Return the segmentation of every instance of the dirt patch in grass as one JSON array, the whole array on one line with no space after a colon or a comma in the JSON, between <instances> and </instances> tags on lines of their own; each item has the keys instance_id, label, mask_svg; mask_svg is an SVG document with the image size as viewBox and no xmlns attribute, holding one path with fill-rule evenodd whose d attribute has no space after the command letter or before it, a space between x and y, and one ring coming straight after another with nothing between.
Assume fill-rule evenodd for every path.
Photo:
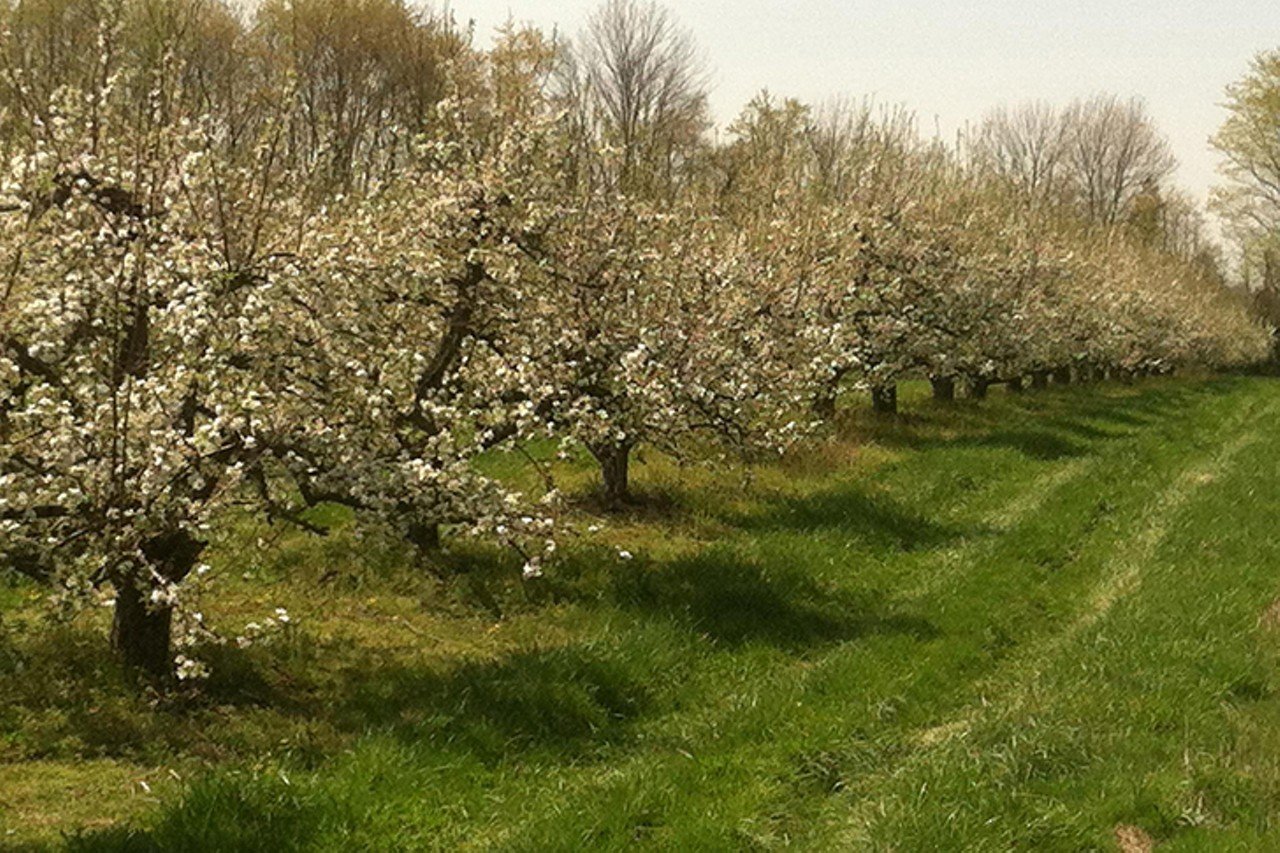
<instances>
[{"instance_id":1,"label":"dirt patch in grass","mask_svg":"<svg viewBox=\"0 0 1280 853\"><path fill-rule=\"evenodd\" d=\"M1280 630L1280 599L1276 599L1264 610L1259 619L1260 626L1266 630L1275 632Z\"/></svg>"},{"instance_id":2,"label":"dirt patch in grass","mask_svg":"<svg viewBox=\"0 0 1280 853\"><path fill-rule=\"evenodd\" d=\"M1120 825L1115 828L1114 833L1118 849L1123 853L1152 853L1155 848L1155 843L1151 836L1139 827L1131 825Z\"/></svg>"}]
</instances>

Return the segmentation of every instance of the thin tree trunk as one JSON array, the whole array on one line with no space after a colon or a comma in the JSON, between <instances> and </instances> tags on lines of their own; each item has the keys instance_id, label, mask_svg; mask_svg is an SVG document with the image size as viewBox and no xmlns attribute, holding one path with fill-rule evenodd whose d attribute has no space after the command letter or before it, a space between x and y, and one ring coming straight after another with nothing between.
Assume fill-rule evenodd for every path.
<instances>
[{"instance_id":1,"label":"thin tree trunk","mask_svg":"<svg viewBox=\"0 0 1280 853\"><path fill-rule=\"evenodd\" d=\"M1006 384L1009 392L1015 394L1021 394L1024 389L1023 380L1021 376L1017 376L1008 380Z\"/></svg>"},{"instance_id":2,"label":"thin tree trunk","mask_svg":"<svg viewBox=\"0 0 1280 853\"><path fill-rule=\"evenodd\" d=\"M933 376L930 379L934 399L941 402L953 402L956 397L955 379L951 376Z\"/></svg>"},{"instance_id":3,"label":"thin tree trunk","mask_svg":"<svg viewBox=\"0 0 1280 853\"><path fill-rule=\"evenodd\" d=\"M600 466L603 485L603 496L607 507L615 510L630 500L629 483L629 453L632 446L623 442L605 445L598 445L590 448Z\"/></svg>"},{"instance_id":4,"label":"thin tree trunk","mask_svg":"<svg viewBox=\"0 0 1280 853\"><path fill-rule=\"evenodd\" d=\"M971 377L969 384L969 396L973 399L987 399L990 384L990 380L984 377Z\"/></svg>"},{"instance_id":5,"label":"thin tree trunk","mask_svg":"<svg viewBox=\"0 0 1280 853\"><path fill-rule=\"evenodd\" d=\"M873 386L871 393L874 412L880 414L896 414L898 410L897 401L897 391L896 382L882 385Z\"/></svg>"}]
</instances>

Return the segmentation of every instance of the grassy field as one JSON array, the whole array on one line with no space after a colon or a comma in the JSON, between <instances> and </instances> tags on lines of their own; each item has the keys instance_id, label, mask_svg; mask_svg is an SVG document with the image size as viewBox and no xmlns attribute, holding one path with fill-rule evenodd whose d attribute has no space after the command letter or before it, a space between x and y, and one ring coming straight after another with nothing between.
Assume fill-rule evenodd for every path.
<instances>
[{"instance_id":1,"label":"grassy field","mask_svg":"<svg viewBox=\"0 0 1280 853\"><path fill-rule=\"evenodd\" d=\"M628 517L594 516L585 501L572 515L562 565L535 586L521 587L509 562L464 550L438 575L409 565L403 548L340 530L326 540L238 527L217 549L223 579L204 608L209 621L233 629L284 604L294 620L278 640L245 650L217 649L214 677L199 694L163 699L134 696L102 647L105 612L57 626L37 614L35 589L0 586L0 848L106 850L680 849L1081 850L1280 850L1280 380L1225 378L1066 389L941 410L911 391L901 421L884 427L854 417L839 439L769 466L682 466L651 456L636 471L646 504ZM590 489L590 471L580 460L560 473L579 495ZM532 477L515 458L493 462L509 477Z\"/></svg>"}]
</instances>

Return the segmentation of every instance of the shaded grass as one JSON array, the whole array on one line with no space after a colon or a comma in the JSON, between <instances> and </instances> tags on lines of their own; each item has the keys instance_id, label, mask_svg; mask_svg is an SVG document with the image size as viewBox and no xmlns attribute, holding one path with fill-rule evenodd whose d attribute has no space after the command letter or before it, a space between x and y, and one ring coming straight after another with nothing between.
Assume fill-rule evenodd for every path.
<instances>
[{"instance_id":1,"label":"shaded grass","mask_svg":"<svg viewBox=\"0 0 1280 853\"><path fill-rule=\"evenodd\" d=\"M85 830L69 844L87 850L417 849L750 848L1104 849L1120 822L1193 850L1269 839L1280 779L1275 738L1274 638L1259 631L1258 615L1277 594L1270 530L1280 492L1276 422L1280 388L1259 378L1060 390L947 407L920 400L920 388L903 389L911 412L893 423L851 413L836 440L769 466L688 466L648 453L635 473L651 509L629 517L570 516L563 565L535 588L511 581L512 567L484 549L454 553L449 582L407 569L400 544L341 533L322 543L291 535L264 549L253 545L261 531L240 531L221 544L222 585L208 601L209 619L235 626L283 601L296 616L296 632L262 648L222 653L205 693L156 708L131 693L100 646L101 618L40 635L26 589L9 589L3 601L1 673L0 762L68 773L82 793L74 809L57 804L42 773L0 774L0 845L50 843L58 830ZM1140 584L1116 589L1104 615L1087 621L1118 569L1115 554L1138 554ZM571 459L559 472L572 494L589 494L594 478L586 459ZM151 779L156 798L120 793L123 777ZM512 482L537 481L513 459L491 461ZM1255 442L1219 470L1210 463L1234 440ZM90 757L124 770L95 777ZM160 786L170 768L185 781ZM1173 490L1182 502L1152 502Z\"/></svg>"}]
</instances>

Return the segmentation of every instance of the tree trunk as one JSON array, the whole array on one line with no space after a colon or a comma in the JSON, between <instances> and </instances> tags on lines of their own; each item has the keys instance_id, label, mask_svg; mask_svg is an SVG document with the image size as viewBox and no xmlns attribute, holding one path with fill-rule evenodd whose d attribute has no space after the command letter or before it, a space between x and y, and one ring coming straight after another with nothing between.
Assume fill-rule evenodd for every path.
<instances>
[{"instance_id":1,"label":"tree trunk","mask_svg":"<svg viewBox=\"0 0 1280 853\"><path fill-rule=\"evenodd\" d=\"M1015 394L1020 394L1024 391L1023 381L1021 375L1007 380L1007 384L1008 392Z\"/></svg>"},{"instance_id":2,"label":"tree trunk","mask_svg":"<svg viewBox=\"0 0 1280 853\"><path fill-rule=\"evenodd\" d=\"M1056 384L1063 385L1070 385L1072 381L1072 368L1069 366L1063 366L1056 369L1053 373L1053 379Z\"/></svg>"},{"instance_id":3,"label":"tree trunk","mask_svg":"<svg viewBox=\"0 0 1280 853\"><path fill-rule=\"evenodd\" d=\"M406 532L406 538L422 555L440 549L440 528L438 523L419 521L410 524Z\"/></svg>"},{"instance_id":4,"label":"tree trunk","mask_svg":"<svg viewBox=\"0 0 1280 853\"><path fill-rule=\"evenodd\" d=\"M1031 388L1034 390L1042 390L1047 389L1048 385L1049 375L1048 371L1042 370L1037 370L1031 372Z\"/></svg>"},{"instance_id":5,"label":"tree trunk","mask_svg":"<svg viewBox=\"0 0 1280 853\"><path fill-rule=\"evenodd\" d=\"M171 646L172 606L151 603L150 594L156 587L149 578L140 584L136 576L128 575L112 580L116 593L111 637L113 646L127 666L138 670L156 682L166 682L173 677L173 658ZM206 544L183 529L154 537L143 544L142 550L155 572L168 582L177 583L184 579L194 568Z\"/></svg>"},{"instance_id":6,"label":"tree trunk","mask_svg":"<svg viewBox=\"0 0 1280 853\"><path fill-rule=\"evenodd\" d=\"M632 446L623 442L605 445L598 445L590 448L600 466L603 485L603 494L606 506L611 509L615 509L629 501L629 452Z\"/></svg>"},{"instance_id":7,"label":"tree trunk","mask_svg":"<svg viewBox=\"0 0 1280 853\"><path fill-rule=\"evenodd\" d=\"M897 401L897 392L896 383L873 386L871 391L873 408L876 413L889 415L896 414L898 410Z\"/></svg>"},{"instance_id":8,"label":"tree trunk","mask_svg":"<svg viewBox=\"0 0 1280 853\"><path fill-rule=\"evenodd\" d=\"M935 376L930 378L932 389L934 399L941 402L952 402L956 399L955 386L955 379L951 376Z\"/></svg>"},{"instance_id":9,"label":"tree trunk","mask_svg":"<svg viewBox=\"0 0 1280 853\"><path fill-rule=\"evenodd\" d=\"M841 368L833 371L833 375L822 383L813 401L812 406L814 414L825 420L830 420L834 418L837 412L838 396L843 381L849 370Z\"/></svg>"},{"instance_id":10,"label":"tree trunk","mask_svg":"<svg viewBox=\"0 0 1280 853\"><path fill-rule=\"evenodd\" d=\"M127 667L137 669L155 681L166 681L172 676L173 667L171 645L172 608L152 606L147 595L133 583L127 580L117 584L112 632L112 644Z\"/></svg>"},{"instance_id":11,"label":"tree trunk","mask_svg":"<svg viewBox=\"0 0 1280 853\"><path fill-rule=\"evenodd\" d=\"M990 383L989 379L982 377L972 377L969 383L969 396L973 399L987 399Z\"/></svg>"},{"instance_id":12,"label":"tree trunk","mask_svg":"<svg viewBox=\"0 0 1280 853\"><path fill-rule=\"evenodd\" d=\"M413 547L415 551L415 565L419 568L441 577L440 567L432 560L432 556L438 554L441 544L439 523L431 521L414 521L409 524L405 533L405 538Z\"/></svg>"},{"instance_id":13,"label":"tree trunk","mask_svg":"<svg viewBox=\"0 0 1280 853\"><path fill-rule=\"evenodd\" d=\"M815 415L824 420L832 420L837 412L837 398L838 382L833 382L828 385L824 385L815 396L812 403L812 410Z\"/></svg>"}]
</instances>

